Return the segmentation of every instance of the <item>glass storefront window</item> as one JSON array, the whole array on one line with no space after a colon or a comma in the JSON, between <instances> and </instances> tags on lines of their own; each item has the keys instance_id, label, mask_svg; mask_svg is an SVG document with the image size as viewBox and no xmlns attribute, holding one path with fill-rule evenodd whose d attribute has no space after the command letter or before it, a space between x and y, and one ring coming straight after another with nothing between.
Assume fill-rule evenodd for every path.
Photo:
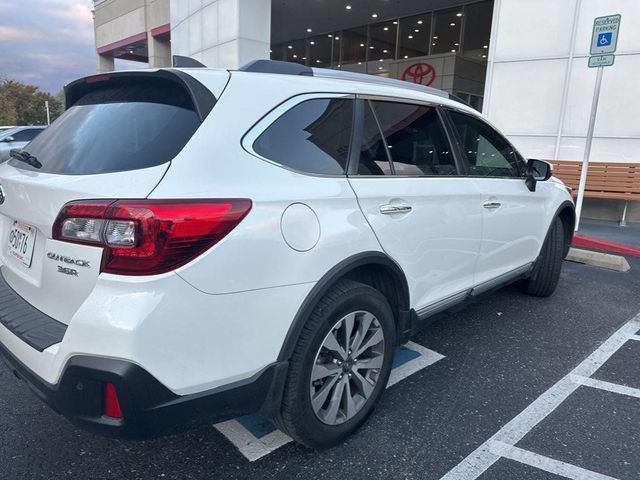
<instances>
[{"instance_id":1,"label":"glass storefront window","mask_svg":"<svg viewBox=\"0 0 640 480\"><path fill-rule=\"evenodd\" d=\"M397 30L397 21L388 21L370 25L369 32L368 73L372 73L376 74L384 71L388 71L390 61L395 59L396 40Z\"/></svg>"},{"instance_id":2,"label":"glass storefront window","mask_svg":"<svg viewBox=\"0 0 640 480\"><path fill-rule=\"evenodd\" d=\"M334 37L331 33L331 37L327 35L323 35L307 38L307 50L305 56L307 57L306 64L312 67L330 68L331 67L337 65L337 61L333 61L338 58L337 52L339 47L334 39Z\"/></svg>"},{"instance_id":3,"label":"glass storefront window","mask_svg":"<svg viewBox=\"0 0 640 480\"><path fill-rule=\"evenodd\" d=\"M387 75L393 70L393 61L433 55L455 53L483 63L487 61L494 0L480 0L465 5L401 18L393 18L380 22L317 35L272 45L271 59L296 62L312 67L335 68L364 73Z\"/></svg>"},{"instance_id":4,"label":"glass storefront window","mask_svg":"<svg viewBox=\"0 0 640 480\"><path fill-rule=\"evenodd\" d=\"M460 48L461 25L463 20L463 7L455 8L434 12L434 30L432 34L432 43L431 54L435 54L459 52Z\"/></svg>"},{"instance_id":5,"label":"glass storefront window","mask_svg":"<svg viewBox=\"0 0 640 480\"><path fill-rule=\"evenodd\" d=\"M366 72L367 50L367 27L352 28L354 29L345 30L340 33L339 48L340 46L340 61L341 67L350 66L344 69L355 71Z\"/></svg>"},{"instance_id":6,"label":"glass storefront window","mask_svg":"<svg viewBox=\"0 0 640 480\"><path fill-rule=\"evenodd\" d=\"M491 26L493 10L493 1L486 1L478 3L470 4L465 7L465 21L463 43L463 55L470 58L486 62L487 60L488 50L491 31Z\"/></svg>"},{"instance_id":7,"label":"glass storefront window","mask_svg":"<svg viewBox=\"0 0 640 480\"><path fill-rule=\"evenodd\" d=\"M429 13L400 19L400 30L398 58L402 59L429 55L429 41L432 15Z\"/></svg>"}]
</instances>

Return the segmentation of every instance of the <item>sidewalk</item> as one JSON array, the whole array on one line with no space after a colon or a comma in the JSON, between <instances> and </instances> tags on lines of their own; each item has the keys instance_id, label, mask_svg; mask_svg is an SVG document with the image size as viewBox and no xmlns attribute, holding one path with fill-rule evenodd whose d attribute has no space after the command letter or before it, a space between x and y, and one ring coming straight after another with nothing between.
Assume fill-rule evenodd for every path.
<instances>
[{"instance_id":1,"label":"sidewalk","mask_svg":"<svg viewBox=\"0 0 640 480\"><path fill-rule=\"evenodd\" d=\"M580 230L575 234L573 245L577 247L581 247L626 255L640 256L640 224L636 223L629 223L624 227L620 227L616 221L608 221L588 219L582 219L580 222Z\"/></svg>"}]
</instances>

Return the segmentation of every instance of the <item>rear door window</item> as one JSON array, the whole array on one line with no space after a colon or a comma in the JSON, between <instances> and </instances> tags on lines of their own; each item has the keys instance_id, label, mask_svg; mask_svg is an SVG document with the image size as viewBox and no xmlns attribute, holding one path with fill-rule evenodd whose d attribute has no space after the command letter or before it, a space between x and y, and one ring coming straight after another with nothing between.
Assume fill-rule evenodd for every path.
<instances>
[{"instance_id":1,"label":"rear door window","mask_svg":"<svg viewBox=\"0 0 640 480\"><path fill-rule=\"evenodd\" d=\"M148 81L144 83L98 88L86 94L30 143L26 150L42 163L42 168L36 169L16 160L11 160L11 164L18 168L36 170L40 172L60 174L95 174L135 170L160 165L173 159L183 148L200 125L200 120L187 93L178 86L169 82L158 82Z\"/></svg>"},{"instance_id":2,"label":"rear door window","mask_svg":"<svg viewBox=\"0 0 640 480\"><path fill-rule=\"evenodd\" d=\"M436 176L458 175L454 158L443 126L440 120L436 107L384 101L371 101L365 111L363 144L358 171L360 175ZM382 133L376 132L375 121ZM387 153L391 160L390 165L386 159Z\"/></svg>"},{"instance_id":3,"label":"rear door window","mask_svg":"<svg viewBox=\"0 0 640 480\"><path fill-rule=\"evenodd\" d=\"M273 162L289 168L308 173L326 175L341 175L345 173L349 152L353 115L353 100L337 98L319 98L305 101L293 107L272 123L253 143L253 150L259 155Z\"/></svg>"}]
</instances>

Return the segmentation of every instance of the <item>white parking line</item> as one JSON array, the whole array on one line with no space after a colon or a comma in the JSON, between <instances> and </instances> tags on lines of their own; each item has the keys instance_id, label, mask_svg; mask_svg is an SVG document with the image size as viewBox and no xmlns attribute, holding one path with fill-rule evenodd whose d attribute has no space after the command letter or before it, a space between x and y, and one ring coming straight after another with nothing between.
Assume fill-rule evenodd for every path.
<instances>
[{"instance_id":1,"label":"white parking line","mask_svg":"<svg viewBox=\"0 0 640 480\"><path fill-rule=\"evenodd\" d=\"M640 398L640 389L635 388L595 379L575 376L573 381L578 382L582 385L615 393L629 396L637 398Z\"/></svg>"},{"instance_id":2,"label":"white parking line","mask_svg":"<svg viewBox=\"0 0 640 480\"><path fill-rule=\"evenodd\" d=\"M639 341L640 341L640 335L633 335L630 339L632 340Z\"/></svg>"},{"instance_id":3,"label":"white parking line","mask_svg":"<svg viewBox=\"0 0 640 480\"><path fill-rule=\"evenodd\" d=\"M566 478L577 480L616 480L615 478L601 474L579 467L544 456L533 452L499 442L496 441L491 443L490 450L501 457L507 458Z\"/></svg>"},{"instance_id":4,"label":"white parking line","mask_svg":"<svg viewBox=\"0 0 640 480\"><path fill-rule=\"evenodd\" d=\"M431 365L446 357L438 353L413 342L408 341L404 346L420 354L421 355L417 358L393 369L390 375L386 388L388 388L396 384L411 375Z\"/></svg>"},{"instance_id":5,"label":"white parking line","mask_svg":"<svg viewBox=\"0 0 640 480\"><path fill-rule=\"evenodd\" d=\"M256 437L241 424L236 420L232 420L216 424L215 428L220 432L239 449L242 454L251 462L255 461L271 453L282 446L292 441L290 437L278 430L276 430L260 438Z\"/></svg>"},{"instance_id":6,"label":"white parking line","mask_svg":"<svg viewBox=\"0 0 640 480\"><path fill-rule=\"evenodd\" d=\"M589 378L623 345L636 334L640 328L640 313L637 316L625 324L573 370L540 396L524 410L444 476L440 480L473 480L477 478L493 465L502 455L491 450L491 446L498 442L513 447L518 442L541 421L550 414L579 387L580 383L573 381L578 377Z\"/></svg>"}]
</instances>

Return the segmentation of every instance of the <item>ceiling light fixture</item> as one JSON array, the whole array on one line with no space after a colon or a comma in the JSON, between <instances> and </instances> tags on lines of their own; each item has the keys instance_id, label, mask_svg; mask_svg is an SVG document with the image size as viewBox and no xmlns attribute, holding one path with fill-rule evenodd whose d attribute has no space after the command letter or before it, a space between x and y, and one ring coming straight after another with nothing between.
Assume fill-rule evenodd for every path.
<instances>
[{"instance_id":1,"label":"ceiling light fixture","mask_svg":"<svg viewBox=\"0 0 640 480\"><path fill-rule=\"evenodd\" d=\"M351 10L352 9L351 5L346 5L345 9L347 10Z\"/></svg>"},{"instance_id":2,"label":"ceiling light fixture","mask_svg":"<svg viewBox=\"0 0 640 480\"><path fill-rule=\"evenodd\" d=\"M456 14L457 17L461 17L464 15L460 12Z\"/></svg>"},{"instance_id":3,"label":"ceiling light fixture","mask_svg":"<svg viewBox=\"0 0 640 480\"><path fill-rule=\"evenodd\" d=\"M424 23L423 22L422 20L418 20L417 23L418 24L420 25Z\"/></svg>"},{"instance_id":4,"label":"ceiling light fixture","mask_svg":"<svg viewBox=\"0 0 640 480\"><path fill-rule=\"evenodd\" d=\"M450 26L455 26L456 24L452 22L451 24L450 22Z\"/></svg>"},{"instance_id":5,"label":"ceiling light fixture","mask_svg":"<svg viewBox=\"0 0 640 480\"><path fill-rule=\"evenodd\" d=\"M413 35L409 35L408 37L409 39L413 39Z\"/></svg>"},{"instance_id":6,"label":"ceiling light fixture","mask_svg":"<svg viewBox=\"0 0 640 480\"><path fill-rule=\"evenodd\" d=\"M375 13L371 15L373 19L374 18L378 18L378 14Z\"/></svg>"},{"instance_id":7,"label":"ceiling light fixture","mask_svg":"<svg viewBox=\"0 0 640 480\"><path fill-rule=\"evenodd\" d=\"M312 33L312 29L311 28L307 28L307 32L310 33Z\"/></svg>"}]
</instances>

